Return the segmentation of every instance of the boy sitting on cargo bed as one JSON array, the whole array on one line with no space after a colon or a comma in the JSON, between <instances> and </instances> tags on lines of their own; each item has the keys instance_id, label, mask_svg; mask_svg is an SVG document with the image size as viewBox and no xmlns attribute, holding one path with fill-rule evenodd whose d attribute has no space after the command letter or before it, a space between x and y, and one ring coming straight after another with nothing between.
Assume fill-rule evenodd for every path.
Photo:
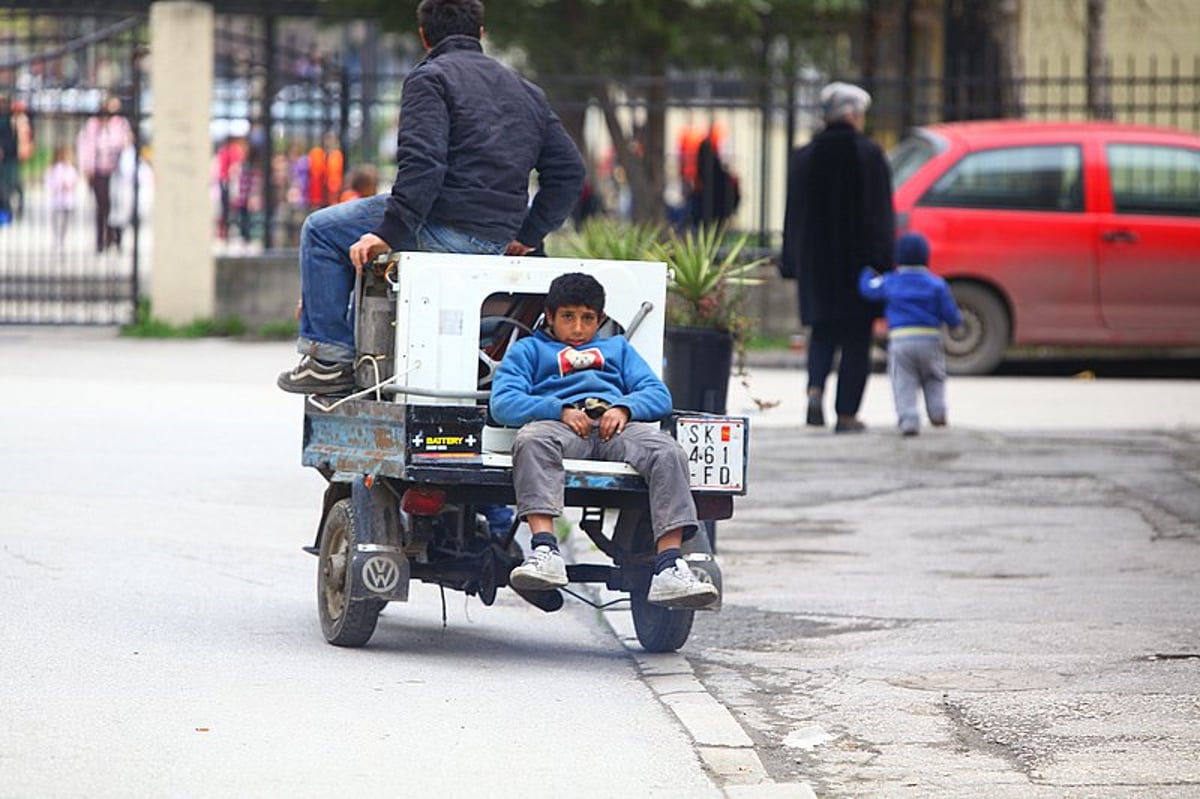
<instances>
[{"instance_id":1,"label":"boy sitting on cargo bed","mask_svg":"<svg viewBox=\"0 0 1200 799\"><path fill-rule=\"evenodd\" d=\"M503 425L520 426L512 448L513 474L518 516L526 521L532 532L532 553L510 573L509 582L516 590L553 590L568 584L565 562L558 549L552 523L564 510L564 458L628 462L644 479L649 489L651 523L656 542L657 561L647 597L649 602L672 607L697 608L717 601L717 587L696 577L681 556L682 539L695 533L699 525L690 489L685 452L673 438L659 429L629 422L656 422L669 413L673 404L668 389L624 337L595 338L604 318L605 290L593 276L571 272L553 279L546 298L544 323L529 337L520 340L507 351L495 375L490 402L491 415Z\"/></svg>"}]
</instances>

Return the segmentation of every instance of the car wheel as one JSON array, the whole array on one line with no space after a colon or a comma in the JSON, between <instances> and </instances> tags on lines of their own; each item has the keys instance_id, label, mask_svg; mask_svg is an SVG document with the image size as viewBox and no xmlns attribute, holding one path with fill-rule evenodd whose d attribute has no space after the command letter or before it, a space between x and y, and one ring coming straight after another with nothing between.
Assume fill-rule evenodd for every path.
<instances>
[{"instance_id":1,"label":"car wheel","mask_svg":"<svg viewBox=\"0 0 1200 799\"><path fill-rule=\"evenodd\" d=\"M946 342L946 360L948 373L958 375L974 375L991 373L1001 362L1010 342L1011 322L1007 308L994 291L980 285L968 283L951 284L951 289L962 316L963 324L961 329L950 333Z\"/></svg>"}]
</instances>

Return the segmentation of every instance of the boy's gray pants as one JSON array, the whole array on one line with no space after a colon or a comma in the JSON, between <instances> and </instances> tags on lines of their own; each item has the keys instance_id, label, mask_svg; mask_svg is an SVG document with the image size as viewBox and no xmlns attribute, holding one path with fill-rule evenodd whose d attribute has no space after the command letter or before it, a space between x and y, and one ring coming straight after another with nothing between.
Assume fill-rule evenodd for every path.
<instances>
[{"instance_id":1,"label":"boy's gray pants","mask_svg":"<svg viewBox=\"0 0 1200 799\"><path fill-rule=\"evenodd\" d=\"M917 396L918 389L923 391L926 413L931 421L940 424L946 421L947 413L945 393L946 376L944 351L940 337L903 337L888 340L888 372L892 387L899 428L903 432L915 432L919 430L920 424Z\"/></svg>"},{"instance_id":2,"label":"boy's gray pants","mask_svg":"<svg viewBox=\"0 0 1200 799\"><path fill-rule=\"evenodd\" d=\"M593 427L589 438L582 438L560 421L536 421L525 424L517 433L512 450L514 487L516 495L518 517L523 519L530 514L562 516L564 501L564 458L628 462L643 478L649 487L651 522L655 540L671 530L683 526L685 538L699 526L691 493L685 452L675 439L661 430L640 424L632 424L606 442L600 440L598 427Z\"/></svg>"}]
</instances>

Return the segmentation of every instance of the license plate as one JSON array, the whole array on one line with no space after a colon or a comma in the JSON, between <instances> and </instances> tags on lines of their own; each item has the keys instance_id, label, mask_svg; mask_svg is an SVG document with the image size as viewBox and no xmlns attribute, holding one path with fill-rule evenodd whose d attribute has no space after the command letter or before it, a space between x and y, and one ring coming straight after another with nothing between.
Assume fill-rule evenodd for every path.
<instances>
[{"instance_id":1,"label":"license plate","mask_svg":"<svg viewBox=\"0 0 1200 799\"><path fill-rule=\"evenodd\" d=\"M698 417L681 417L676 420L675 433L677 440L685 450L689 471L690 484L693 489L714 490L742 494L745 490L746 458L746 420L742 418Z\"/></svg>"}]
</instances>

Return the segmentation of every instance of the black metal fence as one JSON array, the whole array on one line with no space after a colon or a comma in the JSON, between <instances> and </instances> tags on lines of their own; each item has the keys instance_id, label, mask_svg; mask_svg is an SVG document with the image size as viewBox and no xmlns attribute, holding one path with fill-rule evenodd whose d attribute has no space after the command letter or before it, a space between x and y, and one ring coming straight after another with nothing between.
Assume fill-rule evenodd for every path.
<instances>
[{"instance_id":1,"label":"black metal fence","mask_svg":"<svg viewBox=\"0 0 1200 799\"><path fill-rule=\"evenodd\" d=\"M145 28L139 17L102 14L51 18L9 11L0 13L0 181L0 322L113 324L132 320L138 282L139 219L136 213L135 153L142 136L140 59L145 50ZM110 95L119 98L132 140L109 176L90 181L80 168L80 148L87 146L80 133ZM82 153L91 165L95 152Z\"/></svg>"},{"instance_id":2,"label":"black metal fence","mask_svg":"<svg viewBox=\"0 0 1200 799\"><path fill-rule=\"evenodd\" d=\"M14 204L6 224L0 224L0 323L116 323L130 320L153 242L144 220L153 195L154 138L148 119L154 100L143 69L148 34L144 14L81 15L0 11L0 91L25 107L34 142L6 183ZM410 37L384 37L364 22L320 29L276 16L218 14L212 118L211 202L215 250L239 252L294 246L302 220L310 211L356 194L388 189L391 182L399 96L404 77L421 54ZM717 130L723 157L739 179L741 202L733 224L759 233L766 248L776 243L783 212L787 156L817 124L818 90L831 77L855 81L857 76L813 74L797 79L694 74L616 81L604 76L542 76L538 78L586 154L595 206L612 215L679 218L686 197L689 148L699 134ZM1035 64L1006 79L972 77L965 70L904 80L858 78L872 93L871 132L889 146L912 124L997 116L1080 120L1102 113L1117 120L1200 130L1200 59L1110 64L1102 84L1104 103L1097 105L1095 82L1063 65ZM96 247L97 200L80 175L68 214L55 206L48 178L57 153L77 160L78 133L110 93L119 96L136 135L132 172L124 173L126 201L136 193L136 212L112 219L127 229L118 245Z\"/></svg>"}]
</instances>

